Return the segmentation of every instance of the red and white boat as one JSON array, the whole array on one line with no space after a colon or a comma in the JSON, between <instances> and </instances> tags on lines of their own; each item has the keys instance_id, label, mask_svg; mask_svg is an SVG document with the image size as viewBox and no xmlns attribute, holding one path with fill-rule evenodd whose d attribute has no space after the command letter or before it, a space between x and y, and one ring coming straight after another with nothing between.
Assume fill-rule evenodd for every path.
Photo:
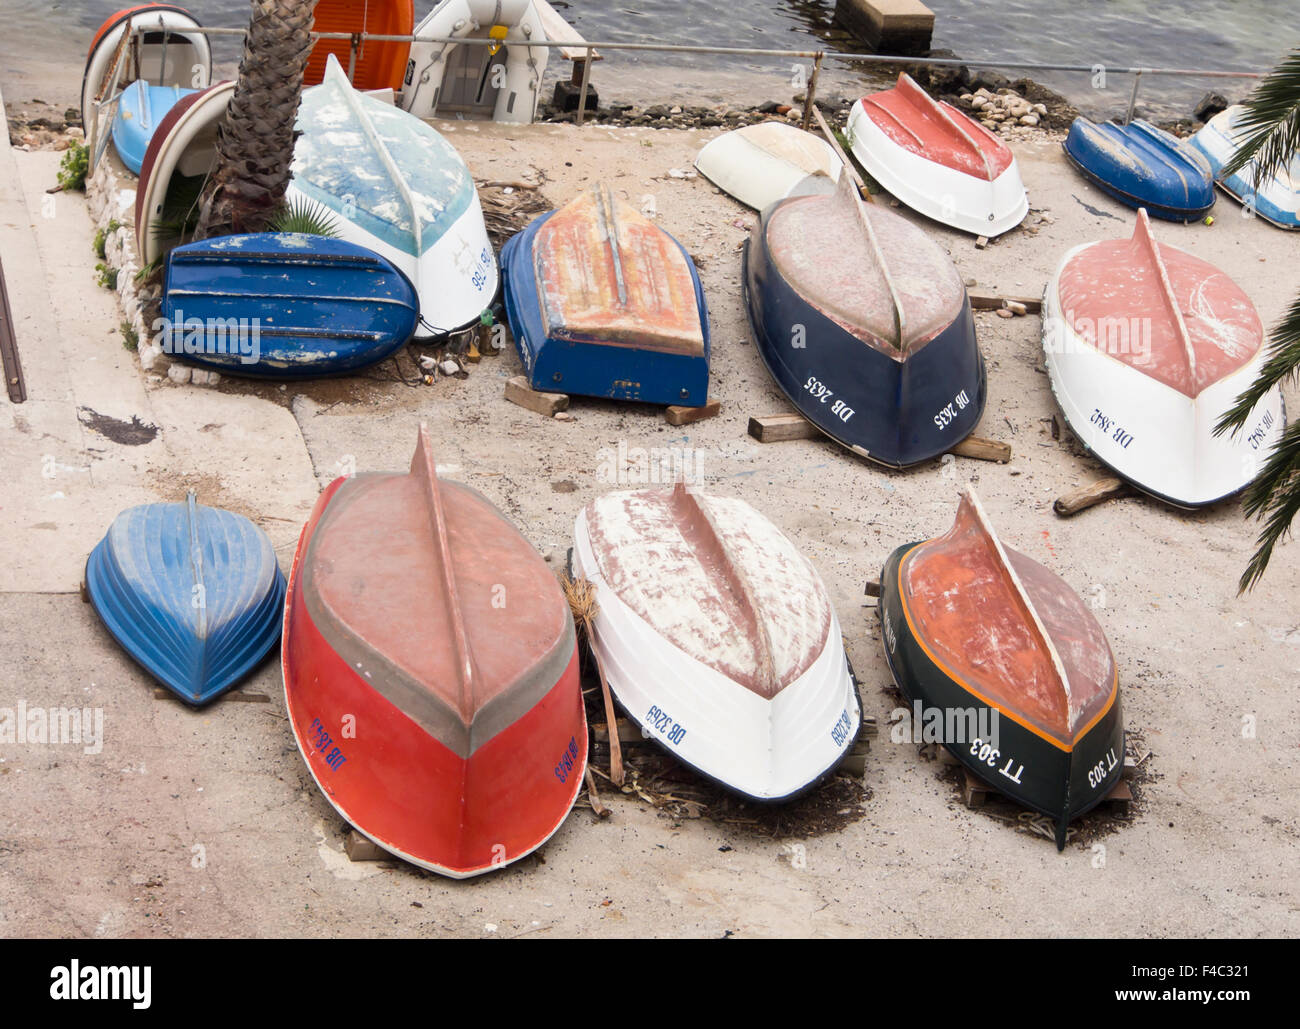
<instances>
[{"instance_id":1,"label":"red and white boat","mask_svg":"<svg viewBox=\"0 0 1300 1029\"><path fill-rule=\"evenodd\" d=\"M690 493L679 483L675 488L613 493L594 501L580 513L575 524L574 571L594 584L598 608L592 642L614 697L647 734L683 762L741 794L763 801L785 800L802 793L835 768L858 737L861 704L847 664L839 623L820 575L780 530L742 500Z\"/></svg>"},{"instance_id":2,"label":"red and white boat","mask_svg":"<svg viewBox=\"0 0 1300 1029\"><path fill-rule=\"evenodd\" d=\"M1005 143L963 112L931 97L904 72L894 88L863 97L851 110L847 127L852 152L870 175L903 204L934 220L972 234L995 237L1018 225L1028 212L1028 200L1015 157Z\"/></svg>"},{"instance_id":3,"label":"red and white boat","mask_svg":"<svg viewBox=\"0 0 1300 1029\"><path fill-rule=\"evenodd\" d=\"M510 522L476 490L438 478L427 436L422 429L409 473L361 474L338 479L323 492L302 534L289 580L282 651L287 708L300 751L322 792L344 818L386 850L422 867L458 879L510 864L541 846L563 822L581 786L587 753L587 730L580 688L574 625L566 599L549 567Z\"/></svg>"},{"instance_id":4,"label":"red and white boat","mask_svg":"<svg viewBox=\"0 0 1300 1029\"><path fill-rule=\"evenodd\" d=\"M1216 266L1153 238L1146 210L1140 208L1133 237L1084 244L1068 252L1046 288L1042 343L1055 396L1074 434L1103 462L1144 491L1180 507L1203 506L1240 491L1257 474L1283 432L1286 418L1279 388L1262 399L1239 434L1214 435L1215 425L1257 376L1264 358L1262 324L1256 309L1244 291Z\"/></svg>"}]
</instances>

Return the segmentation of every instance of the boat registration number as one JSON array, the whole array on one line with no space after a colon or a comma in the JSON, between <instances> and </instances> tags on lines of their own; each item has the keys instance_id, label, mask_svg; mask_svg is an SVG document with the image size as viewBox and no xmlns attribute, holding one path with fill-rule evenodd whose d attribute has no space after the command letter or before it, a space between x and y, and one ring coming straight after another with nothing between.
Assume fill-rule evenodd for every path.
<instances>
[{"instance_id":1,"label":"boat registration number","mask_svg":"<svg viewBox=\"0 0 1300 1029\"><path fill-rule=\"evenodd\" d=\"M554 769L555 777L564 784L577 765L579 749L575 737L571 737L570 741Z\"/></svg>"},{"instance_id":2,"label":"boat registration number","mask_svg":"<svg viewBox=\"0 0 1300 1029\"><path fill-rule=\"evenodd\" d=\"M1092 768L1088 771L1088 779L1089 787L1095 790L1105 782L1108 776L1119 764L1113 747L1108 749L1107 755Z\"/></svg>"},{"instance_id":3,"label":"boat registration number","mask_svg":"<svg viewBox=\"0 0 1300 1029\"><path fill-rule=\"evenodd\" d=\"M805 390L811 394L813 398L824 404L830 402L835 393L813 376L809 376L804 386ZM847 423L856 412L842 400L836 400L830 404L831 413Z\"/></svg>"},{"instance_id":4,"label":"boat registration number","mask_svg":"<svg viewBox=\"0 0 1300 1029\"><path fill-rule=\"evenodd\" d=\"M347 761L339 747L335 746L331 734L326 731L319 718L312 720L311 731L311 741L313 746L322 756L328 767L332 770L336 770Z\"/></svg>"},{"instance_id":5,"label":"boat registration number","mask_svg":"<svg viewBox=\"0 0 1300 1029\"><path fill-rule=\"evenodd\" d=\"M656 706L652 706L647 715L647 720L652 727L674 745L680 745L686 734L686 729L672 719L670 715L662 711Z\"/></svg>"},{"instance_id":6,"label":"boat registration number","mask_svg":"<svg viewBox=\"0 0 1300 1029\"><path fill-rule=\"evenodd\" d=\"M1104 433L1108 435L1123 449L1127 449L1134 439L1133 435L1124 429L1112 418L1106 415L1095 407L1089 422L1095 425Z\"/></svg>"},{"instance_id":7,"label":"boat registration number","mask_svg":"<svg viewBox=\"0 0 1300 1029\"><path fill-rule=\"evenodd\" d=\"M486 285L491 262L490 252L487 248L483 248L477 260L472 276L472 284L475 290L482 290Z\"/></svg>"},{"instance_id":8,"label":"boat registration number","mask_svg":"<svg viewBox=\"0 0 1300 1029\"><path fill-rule=\"evenodd\" d=\"M841 714L831 733L834 744L838 747L842 747L846 742L851 725L851 721L847 707Z\"/></svg>"},{"instance_id":9,"label":"boat registration number","mask_svg":"<svg viewBox=\"0 0 1300 1029\"><path fill-rule=\"evenodd\" d=\"M956 395L952 402L946 405L932 419L941 432L952 422L957 418L958 414L966 408L970 403L967 391L963 390Z\"/></svg>"},{"instance_id":10,"label":"boat registration number","mask_svg":"<svg viewBox=\"0 0 1300 1029\"><path fill-rule=\"evenodd\" d=\"M1014 758L1008 757L1004 765L997 767L1003 756L1002 751L976 736L970 747L969 754L979 762L997 770L999 774L1020 786L1024 768L1023 764L1017 762Z\"/></svg>"}]
</instances>

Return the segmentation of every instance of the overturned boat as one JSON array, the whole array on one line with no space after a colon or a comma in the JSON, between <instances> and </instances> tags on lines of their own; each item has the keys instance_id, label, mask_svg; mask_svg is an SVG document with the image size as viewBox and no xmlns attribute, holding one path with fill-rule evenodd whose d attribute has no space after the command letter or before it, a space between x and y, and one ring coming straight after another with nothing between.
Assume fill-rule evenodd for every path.
<instances>
[{"instance_id":1,"label":"overturned boat","mask_svg":"<svg viewBox=\"0 0 1300 1029\"><path fill-rule=\"evenodd\" d=\"M154 132L171 108L183 98L196 91L175 86L150 86L143 80L137 80L124 90L112 124L112 139L116 150L124 165L132 172L138 175Z\"/></svg>"},{"instance_id":2,"label":"overturned boat","mask_svg":"<svg viewBox=\"0 0 1300 1029\"><path fill-rule=\"evenodd\" d=\"M942 743L963 766L992 788L1053 820L1057 849L1064 849L1068 824L1103 800L1123 774L1124 734L1115 661L1104 632L1081 597L1049 569L1000 542L972 491L962 497L953 527L943 536L897 548L885 563L881 576L880 613L884 653L897 685L908 701L942 715Z\"/></svg>"},{"instance_id":3,"label":"overturned boat","mask_svg":"<svg viewBox=\"0 0 1300 1029\"><path fill-rule=\"evenodd\" d=\"M1008 145L976 121L947 103L934 100L904 72L894 88L865 96L854 105L846 125L852 153L872 177L901 202L933 220L973 234L990 237L1001 235L1021 222L1028 212L1028 201L1017 163Z\"/></svg>"},{"instance_id":4,"label":"overturned boat","mask_svg":"<svg viewBox=\"0 0 1300 1029\"><path fill-rule=\"evenodd\" d=\"M593 644L614 697L644 732L683 762L738 793L763 801L785 800L802 793L835 768L856 739L860 723L860 703L843 648L840 626L818 573L781 531L743 501L689 492L681 483L672 488L608 494L589 505L576 518L573 572L595 584L597 603Z\"/></svg>"},{"instance_id":5,"label":"overturned boat","mask_svg":"<svg viewBox=\"0 0 1300 1029\"><path fill-rule=\"evenodd\" d=\"M473 177L456 151L439 133L418 118L352 88L337 60L330 54L323 84L304 90L297 119L301 135L296 144L292 180L285 199L291 204L299 203L335 224L340 237L380 254L404 272L416 286L421 306L417 338L441 338L476 326L498 298L499 268L488 237Z\"/></svg>"},{"instance_id":6,"label":"overturned boat","mask_svg":"<svg viewBox=\"0 0 1300 1029\"><path fill-rule=\"evenodd\" d=\"M707 401L710 348L708 312L698 271L680 243L599 183L563 207L536 219L503 247L507 317L522 362L533 389L663 404L699 406Z\"/></svg>"},{"instance_id":7,"label":"overturned boat","mask_svg":"<svg viewBox=\"0 0 1300 1029\"><path fill-rule=\"evenodd\" d=\"M412 339L418 319L418 298L408 278L381 256L343 240L299 233L259 233L217 237L173 248L166 257L161 308L164 330L160 344L165 352L228 374L267 378L290 379L346 374L389 357Z\"/></svg>"},{"instance_id":8,"label":"overturned boat","mask_svg":"<svg viewBox=\"0 0 1300 1029\"><path fill-rule=\"evenodd\" d=\"M1209 162L1196 148L1141 119L1122 125L1113 122L1095 123L1081 116L1075 119L1062 146L1067 157L1083 175L1104 192L1130 207L1147 209L1149 214L1168 220L1188 222L1200 219L1213 207L1215 199L1213 179Z\"/></svg>"},{"instance_id":9,"label":"overturned boat","mask_svg":"<svg viewBox=\"0 0 1300 1029\"><path fill-rule=\"evenodd\" d=\"M440 874L462 879L504 866L539 848L562 823L582 786L588 735L579 681L575 629L567 602L550 568L509 521L485 498L468 487L439 478L423 428L408 473L369 473L340 478L324 490L301 536L290 577L282 653L287 710L303 758L324 795L345 819L387 851Z\"/></svg>"},{"instance_id":10,"label":"overturned boat","mask_svg":"<svg viewBox=\"0 0 1300 1029\"><path fill-rule=\"evenodd\" d=\"M149 3L119 10L103 22L92 39L84 69L81 96L82 121L88 140L92 139L96 123L96 103L107 99L113 70L126 34L136 30L138 43L130 46L122 61L116 83L119 88L139 79L152 86L177 86L189 89L207 87L211 68L211 51L207 36L193 30L201 28L199 21L184 8L169 4Z\"/></svg>"},{"instance_id":11,"label":"overturned boat","mask_svg":"<svg viewBox=\"0 0 1300 1029\"><path fill-rule=\"evenodd\" d=\"M1246 133L1238 124L1247 110L1243 105L1234 105L1215 116L1191 138L1190 143L1207 157L1219 187L1273 225L1286 229L1300 228L1300 152L1293 154L1290 161L1269 179L1256 184L1257 163L1253 160L1235 174L1225 177L1221 174L1224 166L1236 153Z\"/></svg>"},{"instance_id":12,"label":"overturned boat","mask_svg":"<svg viewBox=\"0 0 1300 1029\"><path fill-rule=\"evenodd\" d=\"M1262 323L1251 300L1221 269L1190 254L1154 240L1145 210L1139 210L1133 237L1084 244L1068 252L1045 289L1043 343L1052 388L1071 431L1100 460L1143 491L1180 507L1207 505L1238 492L1254 478L1282 434L1286 422L1280 388L1261 400L1240 434L1213 434L1217 422L1256 378L1264 359Z\"/></svg>"},{"instance_id":13,"label":"overturned boat","mask_svg":"<svg viewBox=\"0 0 1300 1029\"><path fill-rule=\"evenodd\" d=\"M776 201L792 196L834 192L842 167L842 162L828 143L811 133L784 122L772 120L723 133L705 145L696 158L695 167L716 186L746 205L760 211Z\"/></svg>"},{"instance_id":14,"label":"overturned boat","mask_svg":"<svg viewBox=\"0 0 1300 1029\"><path fill-rule=\"evenodd\" d=\"M156 503L133 507L119 514L87 560L85 575L86 593L98 616L123 649L151 675L187 704L202 707L237 685L261 663L278 641L286 586L271 543L264 532L242 515L198 504L192 491L185 503Z\"/></svg>"},{"instance_id":15,"label":"overturned boat","mask_svg":"<svg viewBox=\"0 0 1300 1029\"><path fill-rule=\"evenodd\" d=\"M984 364L976 342L973 318L963 280L945 251L911 223L877 205L864 203L846 174L834 195L793 197L766 209L746 246L743 279L751 325L768 372L800 413L827 435L859 455L898 468L944 454L975 429L987 399Z\"/></svg>"}]
</instances>

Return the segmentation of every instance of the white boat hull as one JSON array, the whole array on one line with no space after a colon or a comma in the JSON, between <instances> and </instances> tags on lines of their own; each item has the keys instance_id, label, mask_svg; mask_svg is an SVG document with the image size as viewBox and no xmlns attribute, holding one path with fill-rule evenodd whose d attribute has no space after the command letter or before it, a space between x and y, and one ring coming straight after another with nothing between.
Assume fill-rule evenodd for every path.
<instances>
[{"instance_id":1,"label":"white boat hull","mask_svg":"<svg viewBox=\"0 0 1300 1029\"><path fill-rule=\"evenodd\" d=\"M1029 212L1027 195L1015 160L994 179L989 181L949 168L903 149L891 140L866 113L861 104L855 104L849 117L847 129L853 155L879 184L901 202L926 217L977 236L996 237L1017 226Z\"/></svg>"},{"instance_id":2,"label":"white boat hull","mask_svg":"<svg viewBox=\"0 0 1300 1029\"><path fill-rule=\"evenodd\" d=\"M791 196L834 192L842 167L842 162L826 142L791 125L774 121L726 133L712 140L702 148L694 164L699 172L721 189L747 206L761 211L773 203Z\"/></svg>"},{"instance_id":3,"label":"white boat hull","mask_svg":"<svg viewBox=\"0 0 1300 1029\"><path fill-rule=\"evenodd\" d=\"M1193 398L1154 379L1091 345L1070 327L1059 300L1060 270L1091 243L1070 250L1046 287L1043 311L1043 342L1047 369L1054 395L1072 431L1098 459L1145 492L1181 507L1204 506L1239 492L1255 477L1286 428L1282 395L1276 389L1261 401L1240 433L1214 436L1214 426L1240 395L1255 379L1265 356L1262 349L1254 358Z\"/></svg>"},{"instance_id":4,"label":"white boat hull","mask_svg":"<svg viewBox=\"0 0 1300 1029\"><path fill-rule=\"evenodd\" d=\"M860 704L842 648L839 623L832 611L826 646L807 669L769 701L685 653L659 633L619 598L602 576L591 544L584 510L575 525L574 574L594 583L599 611L594 626L594 644L613 694L646 736L655 739L685 763L733 790L760 800L775 801L799 794L833 769L850 749L860 729Z\"/></svg>"}]
</instances>

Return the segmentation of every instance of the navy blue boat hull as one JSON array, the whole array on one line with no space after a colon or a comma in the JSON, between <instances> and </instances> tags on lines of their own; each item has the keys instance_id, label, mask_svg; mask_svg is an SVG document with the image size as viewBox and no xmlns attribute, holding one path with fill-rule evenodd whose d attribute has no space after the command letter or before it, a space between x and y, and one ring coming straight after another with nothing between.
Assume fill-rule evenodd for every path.
<instances>
[{"instance_id":1,"label":"navy blue boat hull","mask_svg":"<svg viewBox=\"0 0 1300 1029\"><path fill-rule=\"evenodd\" d=\"M392 356L414 336L420 303L410 280L389 261L364 247L337 239L293 233L266 233L212 238L174 248L167 256L161 312L163 350L194 364L237 375L260 378L297 379L347 374ZM233 344L228 330L232 319L236 330Z\"/></svg>"},{"instance_id":2,"label":"navy blue boat hull","mask_svg":"<svg viewBox=\"0 0 1300 1029\"><path fill-rule=\"evenodd\" d=\"M248 519L228 511L200 506L191 499L188 503L142 505L122 512L87 559L85 581L88 598L107 629L134 660L185 703L203 707L239 683L263 661L279 641L286 584L268 537Z\"/></svg>"},{"instance_id":3,"label":"navy blue boat hull","mask_svg":"<svg viewBox=\"0 0 1300 1029\"><path fill-rule=\"evenodd\" d=\"M1198 152L1141 120L1123 126L1109 122L1097 124L1078 116L1062 146L1067 158L1090 181L1109 196L1132 208L1146 208L1151 215L1167 220L1185 222L1199 220L1212 209L1216 198L1209 165L1201 159Z\"/></svg>"},{"instance_id":4,"label":"navy blue boat hull","mask_svg":"<svg viewBox=\"0 0 1300 1029\"><path fill-rule=\"evenodd\" d=\"M709 318L703 288L693 261L678 241L672 240L685 257L693 280L704 344L703 357L604 344L598 340L582 341L547 336L543 320L535 270L532 263L533 241L539 229L555 212L540 216L504 244L502 256L505 311L518 353L532 389L665 405L701 406L707 402L710 350Z\"/></svg>"},{"instance_id":5,"label":"navy blue boat hull","mask_svg":"<svg viewBox=\"0 0 1300 1029\"><path fill-rule=\"evenodd\" d=\"M955 321L904 361L897 361L856 338L807 301L787 282L772 262L766 246L766 222L775 205L765 213L745 247L743 284L746 306L761 357L770 375L802 415L827 435L859 455L891 467L907 467L944 454L974 430L982 415L987 395L984 361L975 343L974 321L968 297ZM816 398L808 388L813 379L834 391L825 403ZM803 347L792 346L795 325L803 325ZM847 421L839 412L850 410Z\"/></svg>"}]
</instances>

